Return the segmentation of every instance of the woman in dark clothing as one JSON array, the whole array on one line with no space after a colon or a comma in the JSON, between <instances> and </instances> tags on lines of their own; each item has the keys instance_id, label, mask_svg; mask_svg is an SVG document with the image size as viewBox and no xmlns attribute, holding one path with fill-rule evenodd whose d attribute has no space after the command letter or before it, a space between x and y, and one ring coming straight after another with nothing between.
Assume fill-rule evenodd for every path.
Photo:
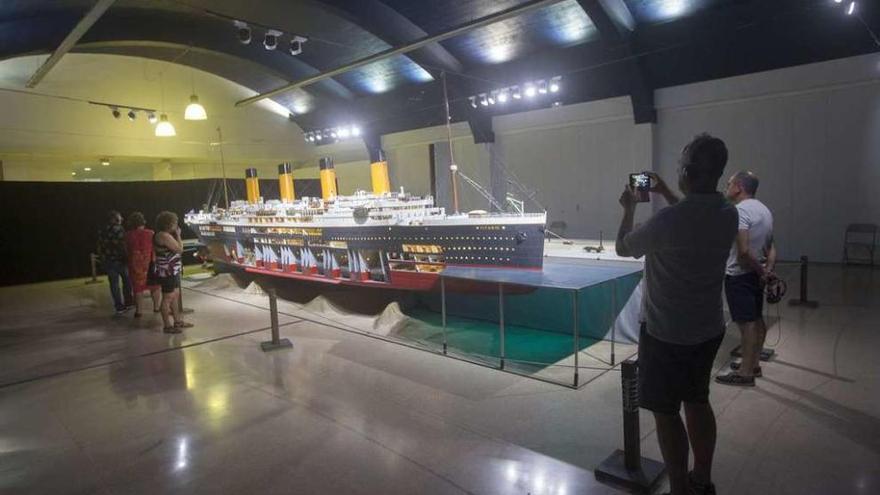
<instances>
[{"instance_id":1,"label":"woman in dark clothing","mask_svg":"<svg viewBox=\"0 0 880 495\"><path fill-rule=\"evenodd\" d=\"M153 239L157 280L161 287L162 297L160 307L165 333L181 333L181 329L192 327L191 323L183 321L178 306L179 291L178 282L181 271L183 248L177 214L163 210L157 217L156 224L157 231Z\"/></svg>"}]
</instances>

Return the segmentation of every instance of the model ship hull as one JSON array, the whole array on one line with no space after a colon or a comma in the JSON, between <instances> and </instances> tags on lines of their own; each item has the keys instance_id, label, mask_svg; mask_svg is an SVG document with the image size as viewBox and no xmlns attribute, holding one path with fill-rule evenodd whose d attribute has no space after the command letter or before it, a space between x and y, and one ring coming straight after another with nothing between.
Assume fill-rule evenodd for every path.
<instances>
[{"instance_id":1,"label":"model ship hull","mask_svg":"<svg viewBox=\"0 0 880 495\"><path fill-rule=\"evenodd\" d=\"M491 217L440 220L433 224L395 225L322 226L285 224L241 224L217 222L189 222L215 262L256 274L313 283L420 291L438 290L442 271L448 266L494 267L511 269L540 270L543 262L544 230L545 214L517 216L508 215L496 220ZM495 289L484 284L449 280L447 288L454 291L481 292Z\"/></svg>"}]
</instances>

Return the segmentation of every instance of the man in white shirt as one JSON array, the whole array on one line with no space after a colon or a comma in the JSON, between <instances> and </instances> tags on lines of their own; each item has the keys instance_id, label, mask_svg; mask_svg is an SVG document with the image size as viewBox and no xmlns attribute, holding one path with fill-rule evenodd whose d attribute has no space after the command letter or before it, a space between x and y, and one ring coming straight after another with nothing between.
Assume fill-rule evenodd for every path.
<instances>
[{"instance_id":1,"label":"man in white shirt","mask_svg":"<svg viewBox=\"0 0 880 495\"><path fill-rule=\"evenodd\" d=\"M724 335L722 288L727 257L737 231L737 210L716 190L728 158L727 147L720 139L704 134L696 137L682 152L679 171L679 187L685 196L681 201L656 174L651 174L654 184L652 191L663 195L671 206L661 210L639 228L632 230L636 203L632 189L628 185L619 199L624 211L616 246L618 255L638 258L646 255L644 308L645 314L639 340L639 405L653 412L661 451L668 470L672 495L696 494L711 495L716 492L710 477L716 439L715 417L708 400L712 366ZM694 456L694 470L688 474L689 440ZM680 413L683 403L687 424L685 429Z\"/></svg>"},{"instance_id":2,"label":"man in white shirt","mask_svg":"<svg viewBox=\"0 0 880 495\"><path fill-rule=\"evenodd\" d=\"M732 320L737 323L742 335L741 349L743 357L741 363L732 363L733 372L715 377L718 383L739 386L754 386L756 377L762 376L759 359L766 335L766 326L763 316L764 288L769 279L774 278L773 271L776 259L776 252L773 240L773 216L769 209L755 197L759 184L758 176L748 171L739 171L728 180L726 196L737 208L739 219L738 233L728 258L725 280L725 292Z\"/></svg>"}]
</instances>

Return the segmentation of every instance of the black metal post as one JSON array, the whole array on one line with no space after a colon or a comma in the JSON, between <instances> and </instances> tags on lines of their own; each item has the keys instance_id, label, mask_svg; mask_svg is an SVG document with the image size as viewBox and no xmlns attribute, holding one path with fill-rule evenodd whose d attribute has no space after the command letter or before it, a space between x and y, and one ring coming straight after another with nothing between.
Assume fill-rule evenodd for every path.
<instances>
[{"instance_id":1,"label":"black metal post","mask_svg":"<svg viewBox=\"0 0 880 495\"><path fill-rule=\"evenodd\" d=\"M623 411L624 451L617 450L602 462L595 471L595 476L598 481L609 484L619 485L638 493L651 493L665 471L664 463L641 457L640 450L639 411L638 382L638 364L636 360L629 359L621 363Z\"/></svg>"},{"instance_id":2,"label":"black metal post","mask_svg":"<svg viewBox=\"0 0 880 495\"><path fill-rule=\"evenodd\" d=\"M796 300L792 300L788 303L792 306L802 306L810 308L817 308L819 304L818 301L810 301L808 297L808 265L809 261L807 256L801 256L800 261L801 262L800 269L800 299Z\"/></svg>"},{"instance_id":3,"label":"black metal post","mask_svg":"<svg viewBox=\"0 0 880 495\"><path fill-rule=\"evenodd\" d=\"M277 295L275 289L272 287L264 289L269 297L271 333L272 340L261 342L261 348L264 352L284 348L289 348L294 347L288 338L281 339L279 327L277 307Z\"/></svg>"}]
</instances>

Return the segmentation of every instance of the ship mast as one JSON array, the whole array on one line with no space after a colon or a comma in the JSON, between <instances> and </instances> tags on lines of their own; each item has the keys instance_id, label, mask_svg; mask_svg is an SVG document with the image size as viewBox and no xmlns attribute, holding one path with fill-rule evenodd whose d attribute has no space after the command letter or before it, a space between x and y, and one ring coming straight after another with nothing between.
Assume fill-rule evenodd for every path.
<instances>
[{"instance_id":1,"label":"ship mast","mask_svg":"<svg viewBox=\"0 0 880 495\"><path fill-rule=\"evenodd\" d=\"M450 163L451 181L453 197L453 209L455 214L459 214L459 203L457 183L456 177L458 168L455 162L452 137L450 109L447 90L446 75L445 70L441 74L446 117L446 125L448 140L450 159Z\"/></svg>"},{"instance_id":2,"label":"ship mast","mask_svg":"<svg viewBox=\"0 0 880 495\"><path fill-rule=\"evenodd\" d=\"M227 210L229 209L228 188L225 167L225 161L223 151L223 141L221 128L218 125L217 129L218 135L218 145L220 154L221 168L225 206Z\"/></svg>"}]
</instances>

